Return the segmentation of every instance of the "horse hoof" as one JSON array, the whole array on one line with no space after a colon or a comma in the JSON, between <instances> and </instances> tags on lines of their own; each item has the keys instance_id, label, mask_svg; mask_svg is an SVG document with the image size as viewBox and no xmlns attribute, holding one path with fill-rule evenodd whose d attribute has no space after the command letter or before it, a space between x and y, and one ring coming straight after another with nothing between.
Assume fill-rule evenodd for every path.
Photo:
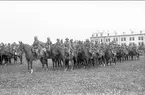
<instances>
[{"instance_id":1,"label":"horse hoof","mask_svg":"<svg viewBox=\"0 0 145 95\"><path fill-rule=\"evenodd\" d=\"M30 73L32 74L33 73L33 69L32 68Z\"/></svg>"},{"instance_id":2,"label":"horse hoof","mask_svg":"<svg viewBox=\"0 0 145 95\"><path fill-rule=\"evenodd\" d=\"M66 72L67 70L68 69L63 70Z\"/></svg>"}]
</instances>

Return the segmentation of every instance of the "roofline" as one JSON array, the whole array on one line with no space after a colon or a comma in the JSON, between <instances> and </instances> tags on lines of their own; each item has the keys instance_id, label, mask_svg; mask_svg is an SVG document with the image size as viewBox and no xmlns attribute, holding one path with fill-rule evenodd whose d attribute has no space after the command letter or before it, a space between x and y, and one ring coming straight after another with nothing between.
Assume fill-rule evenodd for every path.
<instances>
[{"instance_id":1,"label":"roofline","mask_svg":"<svg viewBox=\"0 0 145 95\"><path fill-rule=\"evenodd\" d=\"M103 38L108 37L112 37L125 36L132 36L141 35L145 35L145 33L140 33L142 34L133 34L121 35L116 35L108 36L104 36L92 37L89 38Z\"/></svg>"}]
</instances>

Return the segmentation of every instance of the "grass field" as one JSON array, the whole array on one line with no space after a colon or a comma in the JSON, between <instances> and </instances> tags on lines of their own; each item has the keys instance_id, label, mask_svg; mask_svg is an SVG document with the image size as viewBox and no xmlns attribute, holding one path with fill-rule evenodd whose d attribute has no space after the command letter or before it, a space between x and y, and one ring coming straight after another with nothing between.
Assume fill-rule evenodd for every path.
<instances>
[{"instance_id":1,"label":"grass field","mask_svg":"<svg viewBox=\"0 0 145 95\"><path fill-rule=\"evenodd\" d=\"M66 71L65 73L63 69L57 70L52 70L52 65L50 61L49 62L49 70L47 71L41 69L41 65L38 61L33 63L34 67L34 73L32 74L28 73L27 70L27 66L26 62L22 65L17 64L17 65L0 66L0 95L145 95L145 66L144 57L141 57L140 60L136 61L128 61L121 63L117 63L117 65L110 66L108 67L99 67L83 69L76 69L72 71Z\"/></svg>"}]
</instances>

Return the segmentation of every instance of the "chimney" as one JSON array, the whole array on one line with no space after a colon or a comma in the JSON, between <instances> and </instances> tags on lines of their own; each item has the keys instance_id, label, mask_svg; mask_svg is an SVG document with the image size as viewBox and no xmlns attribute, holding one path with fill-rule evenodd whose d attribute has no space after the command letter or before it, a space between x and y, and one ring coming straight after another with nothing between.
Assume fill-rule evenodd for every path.
<instances>
[{"instance_id":1,"label":"chimney","mask_svg":"<svg viewBox=\"0 0 145 95\"><path fill-rule=\"evenodd\" d=\"M98 37L98 33L96 33L96 37Z\"/></svg>"},{"instance_id":2,"label":"chimney","mask_svg":"<svg viewBox=\"0 0 145 95\"><path fill-rule=\"evenodd\" d=\"M133 32L130 28L131 34L133 34Z\"/></svg>"}]
</instances>

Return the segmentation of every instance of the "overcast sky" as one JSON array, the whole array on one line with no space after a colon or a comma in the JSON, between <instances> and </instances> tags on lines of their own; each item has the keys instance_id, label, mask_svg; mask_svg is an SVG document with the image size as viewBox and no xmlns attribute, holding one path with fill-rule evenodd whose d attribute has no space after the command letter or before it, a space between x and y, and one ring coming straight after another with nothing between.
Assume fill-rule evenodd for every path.
<instances>
[{"instance_id":1,"label":"overcast sky","mask_svg":"<svg viewBox=\"0 0 145 95\"><path fill-rule=\"evenodd\" d=\"M89 1L67 1L69 2L63 1L10 1L1 1L0 4L0 42L11 43L15 41L15 42L22 41L25 43L32 44L34 39L33 40L34 36L38 36L39 40L46 42L46 38L49 37L55 43L57 38L63 38L61 39L67 38L65 37L72 38L78 40L84 40L91 37L92 33L98 32L96 31L99 30L108 30L112 31L115 30L119 33L126 32L130 32L129 30L131 29L135 31L144 30L145 28L145 1L115 1Z\"/></svg>"}]
</instances>

